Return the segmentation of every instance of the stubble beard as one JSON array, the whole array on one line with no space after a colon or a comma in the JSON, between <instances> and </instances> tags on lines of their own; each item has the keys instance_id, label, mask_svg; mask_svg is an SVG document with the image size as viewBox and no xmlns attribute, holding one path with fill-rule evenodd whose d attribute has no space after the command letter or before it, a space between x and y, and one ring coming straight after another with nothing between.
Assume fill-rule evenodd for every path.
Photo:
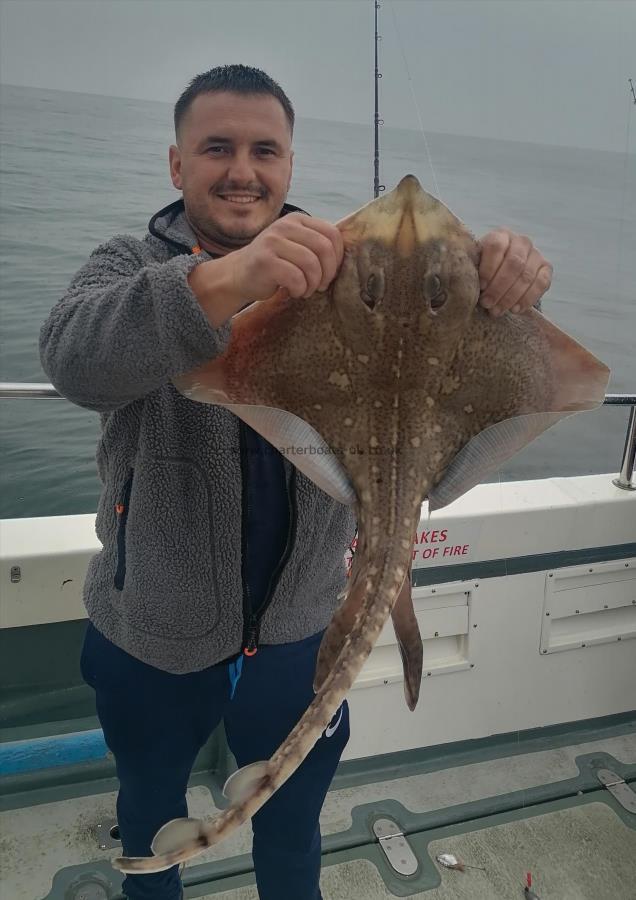
<instances>
[{"instance_id":1,"label":"stubble beard","mask_svg":"<svg viewBox=\"0 0 636 900\"><path fill-rule=\"evenodd\" d=\"M210 242L231 250L239 249L247 245L259 234L279 217L279 211L256 228L246 226L241 227L240 223L230 231L224 229L217 219L212 217L207 211L195 209L186 211L186 216L197 237L202 238Z\"/></svg>"}]
</instances>

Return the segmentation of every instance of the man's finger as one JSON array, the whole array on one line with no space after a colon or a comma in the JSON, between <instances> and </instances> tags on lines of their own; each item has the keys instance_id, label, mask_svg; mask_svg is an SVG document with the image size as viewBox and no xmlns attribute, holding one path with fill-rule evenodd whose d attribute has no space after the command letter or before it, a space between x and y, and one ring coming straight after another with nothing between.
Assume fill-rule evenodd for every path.
<instances>
[{"instance_id":1,"label":"man's finger","mask_svg":"<svg viewBox=\"0 0 636 900\"><path fill-rule=\"evenodd\" d=\"M498 305L504 296L517 280L524 277L527 263L533 248L531 242L527 237L513 234L510 239L510 243L501 263L495 274L483 292L481 304L487 308L492 308ZM529 286L527 280L523 291Z\"/></svg>"},{"instance_id":2,"label":"man's finger","mask_svg":"<svg viewBox=\"0 0 636 900\"><path fill-rule=\"evenodd\" d=\"M276 256L276 266L282 262L290 264L301 275L304 282L304 288L301 293L297 293L297 287L299 283L298 275L285 268L285 271L290 272L291 284L279 281L280 286L288 288L291 296L296 297L302 296L307 297L316 292L323 278L323 274L319 258L311 249L292 240L284 239L277 245Z\"/></svg>"},{"instance_id":3,"label":"man's finger","mask_svg":"<svg viewBox=\"0 0 636 900\"><path fill-rule=\"evenodd\" d=\"M481 250L481 257L479 267L479 272L480 286L482 291L489 285L499 268L510 245L511 233L505 230L501 229L499 230L490 232L481 239L479 243Z\"/></svg>"},{"instance_id":4,"label":"man's finger","mask_svg":"<svg viewBox=\"0 0 636 900\"><path fill-rule=\"evenodd\" d=\"M505 294L499 300L496 305L492 307L492 311L497 311L502 312L506 310L511 309L518 304L525 309L528 292L532 293L532 289L541 268L546 262L541 253L534 248L528 257L525 267Z\"/></svg>"},{"instance_id":5,"label":"man's finger","mask_svg":"<svg viewBox=\"0 0 636 900\"><path fill-rule=\"evenodd\" d=\"M307 291L307 284L303 271L293 264L280 258L273 267L272 272L279 286L287 290L289 296L296 299L304 296Z\"/></svg>"},{"instance_id":6,"label":"man's finger","mask_svg":"<svg viewBox=\"0 0 636 900\"><path fill-rule=\"evenodd\" d=\"M334 278L341 262L344 252L344 246L341 233L332 225L322 220L315 220L308 217L293 214L280 220L281 225L277 232L286 240L308 248L318 259L322 272L322 277L318 283L312 286L314 290L325 290Z\"/></svg>"},{"instance_id":7,"label":"man's finger","mask_svg":"<svg viewBox=\"0 0 636 900\"><path fill-rule=\"evenodd\" d=\"M530 308L536 304L551 286L552 278L552 266L545 261L538 271L533 282L525 293L512 308L512 312L517 313Z\"/></svg>"},{"instance_id":8,"label":"man's finger","mask_svg":"<svg viewBox=\"0 0 636 900\"><path fill-rule=\"evenodd\" d=\"M339 267L344 254L344 243L342 235L338 228L334 225L322 219L304 216L302 224L306 227L314 229L326 237L331 243L334 249L336 260L336 266Z\"/></svg>"}]
</instances>

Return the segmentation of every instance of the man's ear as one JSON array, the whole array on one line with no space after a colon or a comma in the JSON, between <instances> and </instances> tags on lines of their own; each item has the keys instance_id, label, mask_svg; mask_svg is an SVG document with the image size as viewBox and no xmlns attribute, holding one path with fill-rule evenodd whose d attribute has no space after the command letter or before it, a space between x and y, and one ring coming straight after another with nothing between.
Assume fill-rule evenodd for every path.
<instances>
[{"instance_id":1,"label":"man's ear","mask_svg":"<svg viewBox=\"0 0 636 900\"><path fill-rule=\"evenodd\" d=\"M169 149L169 156L170 176L174 187L180 190L182 189L181 168L181 157L179 148L175 145L171 145Z\"/></svg>"},{"instance_id":2,"label":"man's ear","mask_svg":"<svg viewBox=\"0 0 636 900\"><path fill-rule=\"evenodd\" d=\"M288 183L287 188L287 192L289 191L291 184L292 179L293 163L294 155L294 153L293 149L290 153L290 169Z\"/></svg>"}]
</instances>

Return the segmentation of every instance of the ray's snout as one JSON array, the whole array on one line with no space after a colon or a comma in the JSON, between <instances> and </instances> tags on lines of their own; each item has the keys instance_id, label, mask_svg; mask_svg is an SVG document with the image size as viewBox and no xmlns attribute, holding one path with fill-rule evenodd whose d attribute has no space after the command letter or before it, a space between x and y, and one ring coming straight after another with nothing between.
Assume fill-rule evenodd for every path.
<instances>
[{"instance_id":1,"label":"ray's snout","mask_svg":"<svg viewBox=\"0 0 636 900\"><path fill-rule=\"evenodd\" d=\"M403 177L393 190L370 202L338 223L347 248L353 249L361 243L376 242L402 259L408 259L417 248L433 240L449 239L461 244L474 243L469 232L447 207L425 190L414 175L409 174Z\"/></svg>"},{"instance_id":2,"label":"ray's snout","mask_svg":"<svg viewBox=\"0 0 636 900\"><path fill-rule=\"evenodd\" d=\"M399 257L403 259L407 258L413 254L418 240L417 225L415 219L419 209L421 216L422 208L428 208L427 200L433 200L422 188L417 178L412 175L405 175L392 192L395 196L396 205L400 213L395 223L396 227L392 242Z\"/></svg>"}]
</instances>

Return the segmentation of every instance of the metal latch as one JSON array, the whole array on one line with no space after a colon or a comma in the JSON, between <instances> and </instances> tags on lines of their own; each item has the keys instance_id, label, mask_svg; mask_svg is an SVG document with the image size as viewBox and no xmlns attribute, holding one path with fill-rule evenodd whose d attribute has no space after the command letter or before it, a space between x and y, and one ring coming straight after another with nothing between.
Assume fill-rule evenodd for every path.
<instances>
[{"instance_id":1,"label":"metal latch","mask_svg":"<svg viewBox=\"0 0 636 900\"><path fill-rule=\"evenodd\" d=\"M100 850L106 850L116 848L121 849L121 840L119 834L119 829L117 819L112 819L97 824L95 829L98 845Z\"/></svg>"},{"instance_id":2,"label":"metal latch","mask_svg":"<svg viewBox=\"0 0 636 900\"><path fill-rule=\"evenodd\" d=\"M392 868L400 875L409 876L414 874L418 868L418 861L405 836L394 821L386 818L380 818L373 823L373 830L384 853Z\"/></svg>"},{"instance_id":3,"label":"metal latch","mask_svg":"<svg viewBox=\"0 0 636 900\"><path fill-rule=\"evenodd\" d=\"M630 813L636 814L636 794L624 779L609 769L602 768L597 770L596 774L599 781L609 790L620 805Z\"/></svg>"}]
</instances>

